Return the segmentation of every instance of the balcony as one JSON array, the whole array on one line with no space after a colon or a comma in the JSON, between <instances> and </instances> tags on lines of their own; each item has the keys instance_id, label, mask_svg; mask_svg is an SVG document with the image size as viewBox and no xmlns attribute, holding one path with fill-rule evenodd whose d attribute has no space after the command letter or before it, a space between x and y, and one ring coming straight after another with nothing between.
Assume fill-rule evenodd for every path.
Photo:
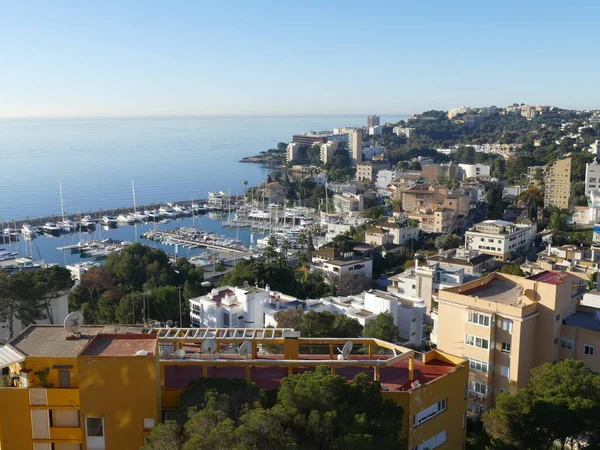
<instances>
[{"instance_id":1,"label":"balcony","mask_svg":"<svg viewBox=\"0 0 600 450\"><path fill-rule=\"evenodd\" d=\"M50 427L50 439L56 441L71 441L82 442L82 432L81 427Z\"/></svg>"},{"instance_id":2,"label":"balcony","mask_svg":"<svg viewBox=\"0 0 600 450\"><path fill-rule=\"evenodd\" d=\"M79 408L80 403L79 388L38 388L36 387L29 389L29 404L32 406L42 406L70 408Z\"/></svg>"}]
</instances>

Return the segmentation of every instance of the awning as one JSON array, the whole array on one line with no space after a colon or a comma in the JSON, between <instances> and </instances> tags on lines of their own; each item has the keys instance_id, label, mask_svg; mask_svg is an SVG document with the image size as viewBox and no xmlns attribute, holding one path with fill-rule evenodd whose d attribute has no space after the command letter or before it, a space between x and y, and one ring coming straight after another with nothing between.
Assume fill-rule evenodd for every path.
<instances>
[{"instance_id":1,"label":"awning","mask_svg":"<svg viewBox=\"0 0 600 450\"><path fill-rule=\"evenodd\" d=\"M0 346L0 369L7 367L13 364L19 363L25 360L25 357L10 347L6 346Z\"/></svg>"}]
</instances>

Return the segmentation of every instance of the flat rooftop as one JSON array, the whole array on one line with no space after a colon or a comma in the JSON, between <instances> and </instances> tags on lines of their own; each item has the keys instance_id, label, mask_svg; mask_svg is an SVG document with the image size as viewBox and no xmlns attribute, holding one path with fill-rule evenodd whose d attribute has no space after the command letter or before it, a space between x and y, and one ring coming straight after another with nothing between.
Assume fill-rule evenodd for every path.
<instances>
[{"instance_id":1,"label":"flat rooftop","mask_svg":"<svg viewBox=\"0 0 600 450\"><path fill-rule=\"evenodd\" d=\"M157 336L145 334L133 335L124 335L98 334L88 345L81 354L88 355L112 357L135 356L137 352L142 351L146 352L148 356L154 356L157 345Z\"/></svg>"},{"instance_id":2,"label":"flat rooftop","mask_svg":"<svg viewBox=\"0 0 600 450\"><path fill-rule=\"evenodd\" d=\"M284 355L263 355L258 358L264 360L273 360L273 366L260 366L250 367L250 379L261 388L266 390L279 388L282 379L288 375L288 367L276 366L276 360L282 360ZM203 369L201 365L189 364L164 364L165 389L186 389L190 382L203 377ZM380 368L379 379L385 391L407 391L412 389L408 368L408 359L397 362L390 366ZM426 364L416 359L414 359L414 381L418 380L422 385L456 370L456 366L439 360L430 361ZM232 364L227 366L209 366L207 370L207 377L226 378L245 378L245 366ZM350 366L336 367L336 373L351 382L358 373L365 373L369 376L369 380L373 381L373 368L348 365ZM349 360L354 360L358 363L365 360L386 359L390 356L381 355L370 358L366 355L350 355ZM300 355L300 359L307 360L322 360L325 366L329 359L328 355ZM241 359L236 355L232 356L221 354L220 359ZM313 371L315 367L299 367L298 372Z\"/></svg>"},{"instance_id":3,"label":"flat rooftop","mask_svg":"<svg viewBox=\"0 0 600 450\"><path fill-rule=\"evenodd\" d=\"M513 305L517 303L520 297L520 291L523 286L518 283L508 279L496 277L487 283L462 292L461 294L484 299L495 302L509 305Z\"/></svg>"},{"instance_id":4,"label":"flat rooftop","mask_svg":"<svg viewBox=\"0 0 600 450\"><path fill-rule=\"evenodd\" d=\"M563 280L572 276L572 275L566 272L556 271L545 271L528 277L528 279L556 285L562 284L565 281Z\"/></svg>"},{"instance_id":5,"label":"flat rooftop","mask_svg":"<svg viewBox=\"0 0 600 450\"><path fill-rule=\"evenodd\" d=\"M590 312L577 312L569 316L564 319L566 325L576 327L590 329L588 330L600 331L600 320L597 319L594 313Z\"/></svg>"},{"instance_id":6,"label":"flat rooftop","mask_svg":"<svg viewBox=\"0 0 600 450\"><path fill-rule=\"evenodd\" d=\"M21 333L10 341L8 344L26 356L39 357L63 357L70 358L78 356L86 347L92 339L101 333L107 333L120 334L118 333L136 334L141 333L142 327L113 325L101 326L85 325L79 328L82 337L75 339L66 339L71 334L65 331L63 325L30 325Z\"/></svg>"}]
</instances>

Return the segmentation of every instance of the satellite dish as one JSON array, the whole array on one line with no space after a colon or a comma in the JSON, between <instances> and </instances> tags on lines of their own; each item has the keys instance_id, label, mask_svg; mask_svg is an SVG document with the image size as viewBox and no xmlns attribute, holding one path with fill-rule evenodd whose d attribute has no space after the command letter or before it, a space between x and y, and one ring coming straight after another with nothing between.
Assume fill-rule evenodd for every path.
<instances>
[{"instance_id":1,"label":"satellite dish","mask_svg":"<svg viewBox=\"0 0 600 450\"><path fill-rule=\"evenodd\" d=\"M185 350L183 349L179 349L174 352L175 359L184 359L185 355Z\"/></svg>"},{"instance_id":2,"label":"satellite dish","mask_svg":"<svg viewBox=\"0 0 600 450\"><path fill-rule=\"evenodd\" d=\"M64 327L67 332L71 333L75 333L83 324L84 318L81 312L75 311L67 315L64 321Z\"/></svg>"},{"instance_id":3,"label":"satellite dish","mask_svg":"<svg viewBox=\"0 0 600 450\"><path fill-rule=\"evenodd\" d=\"M205 339L201 344L201 348L204 353L212 354L216 352L217 348L217 343L215 339Z\"/></svg>"},{"instance_id":4,"label":"satellite dish","mask_svg":"<svg viewBox=\"0 0 600 450\"><path fill-rule=\"evenodd\" d=\"M192 359L199 360L201 355L200 354L200 353L195 352L197 353L193 353L191 357Z\"/></svg>"},{"instance_id":5,"label":"satellite dish","mask_svg":"<svg viewBox=\"0 0 600 450\"><path fill-rule=\"evenodd\" d=\"M339 353L341 354L337 356L339 360L343 360L347 359L349 355L353 348L353 343L352 341L348 341L341 350L338 348Z\"/></svg>"},{"instance_id":6,"label":"satellite dish","mask_svg":"<svg viewBox=\"0 0 600 450\"><path fill-rule=\"evenodd\" d=\"M167 328L171 328L173 325L173 321L171 320L167 320L166 322L166 326Z\"/></svg>"},{"instance_id":7,"label":"satellite dish","mask_svg":"<svg viewBox=\"0 0 600 450\"><path fill-rule=\"evenodd\" d=\"M248 356L252 350L252 343L249 341L245 341L240 345L239 350L239 356L247 358Z\"/></svg>"}]
</instances>

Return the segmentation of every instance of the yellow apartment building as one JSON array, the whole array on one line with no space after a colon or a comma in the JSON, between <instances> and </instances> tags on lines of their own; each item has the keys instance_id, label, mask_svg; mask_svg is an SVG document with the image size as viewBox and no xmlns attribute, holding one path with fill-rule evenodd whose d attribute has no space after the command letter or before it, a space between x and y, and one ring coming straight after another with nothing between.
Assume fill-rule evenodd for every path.
<instances>
[{"instance_id":1,"label":"yellow apartment building","mask_svg":"<svg viewBox=\"0 0 600 450\"><path fill-rule=\"evenodd\" d=\"M284 377L323 365L330 367L331 371L350 380L363 371L382 385L382 395L405 408L400 436L407 439L410 449L465 449L468 381L467 361L437 350L422 354L401 346L374 339L321 339L301 338L298 333L288 329L236 329L176 328L158 329L135 327L121 329L117 326L84 326L80 328L81 337L73 338L60 326L35 326L29 327L0 350L0 367L8 369L8 385L0 388L0 450L127 450L140 448L156 423L178 408L178 397L190 381L204 377L244 378L266 389L277 388ZM338 359L337 348L349 341L365 349L363 353L351 354L345 359ZM208 338L216 345L216 353L203 353L201 345ZM321 354L302 354L300 350L312 346L321 347ZM250 353L242 356L236 351L243 342L249 342ZM266 344L279 349L281 354L266 353L261 348Z\"/></svg>"},{"instance_id":2,"label":"yellow apartment building","mask_svg":"<svg viewBox=\"0 0 600 450\"><path fill-rule=\"evenodd\" d=\"M561 209L569 209L570 205L571 191L571 157L564 159L555 161L547 170L545 179L544 204L545 207L555 206Z\"/></svg>"},{"instance_id":3,"label":"yellow apartment building","mask_svg":"<svg viewBox=\"0 0 600 450\"><path fill-rule=\"evenodd\" d=\"M438 308L432 315L434 322L432 339L441 351L460 356L470 362L468 412L479 416L493 405L496 397L512 383L519 387L525 387L529 381L531 369L547 362L555 362L575 355L560 347L562 335L574 336L579 328L562 325L574 317L581 292L578 278L566 272L544 271L525 278L497 273L493 273L484 278L455 287L440 290L438 294Z\"/></svg>"}]
</instances>

